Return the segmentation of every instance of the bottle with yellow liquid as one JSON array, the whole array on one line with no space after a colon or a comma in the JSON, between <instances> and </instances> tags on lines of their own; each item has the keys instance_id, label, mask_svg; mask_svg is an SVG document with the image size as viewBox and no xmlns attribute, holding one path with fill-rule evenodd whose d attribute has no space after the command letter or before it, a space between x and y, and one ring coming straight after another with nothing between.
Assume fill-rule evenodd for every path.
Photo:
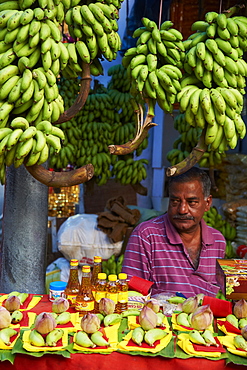
<instances>
[{"instance_id":1,"label":"bottle with yellow liquid","mask_svg":"<svg viewBox=\"0 0 247 370\"><path fill-rule=\"evenodd\" d=\"M79 291L80 285L78 274L78 262L80 262L76 259L71 259L70 262L70 270L68 282L65 291L65 296L69 302L70 306L74 307L75 305L76 296L77 296Z\"/></svg>"},{"instance_id":2,"label":"bottle with yellow liquid","mask_svg":"<svg viewBox=\"0 0 247 370\"><path fill-rule=\"evenodd\" d=\"M95 297L95 293L97 280L98 278L98 274L101 273L102 267L102 258L99 256L94 256L94 260L92 272L91 277L92 292L94 297Z\"/></svg>"},{"instance_id":3,"label":"bottle with yellow liquid","mask_svg":"<svg viewBox=\"0 0 247 370\"><path fill-rule=\"evenodd\" d=\"M80 316L84 316L87 313L92 313L94 312L94 308L95 302L92 292L91 283L91 271L90 266L86 265L82 267L82 277L80 289L75 302L75 310L78 311Z\"/></svg>"},{"instance_id":4,"label":"bottle with yellow liquid","mask_svg":"<svg viewBox=\"0 0 247 370\"><path fill-rule=\"evenodd\" d=\"M99 303L101 299L106 297L106 284L107 282L106 277L107 279L106 273L99 273L98 275L98 279L95 286L95 313L99 313Z\"/></svg>"},{"instance_id":5,"label":"bottle with yellow liquid","mask_svg":"<svg viewBox=\"0 0 247 370\"><path fill-rule=\"evenodd\" d=\"M117 309L117 313L121 313L126 310L128 309L128 289L127 274L125 273L119 273L118 278L118 298Z\"/></svg>"},{"instance_id":6,"label":"bottle with yellow liquid","mask_svg":"<svg viewBox=\"0 0 247 370\"><path fill-rule=\"evenodd\" d=\"M108 298L115 302L115 311L113 312L118 312L116 311L118 300L118 290L117 279L117 275L113 274L109 274L111 275L108 275L108 280L106 290L106 298Z\"/></svg>"}]
</instances>

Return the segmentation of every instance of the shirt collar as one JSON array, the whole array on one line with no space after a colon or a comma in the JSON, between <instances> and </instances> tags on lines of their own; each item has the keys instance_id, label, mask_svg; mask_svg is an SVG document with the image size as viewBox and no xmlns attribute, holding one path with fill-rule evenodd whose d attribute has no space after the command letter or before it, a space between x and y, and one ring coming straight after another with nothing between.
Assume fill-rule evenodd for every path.
<instances>
[{"instance_id":1,"label":"shirt collar","mask_svg":"<svg viewBox=\"0 0 247 370\"><path fill-rule=\"evenodd\" d=\"M164 217L164 221L165 223L167 236L171 244L182 244L182 241L180 236L177 232L175 228L172 224L169 219L168 214L165 214ZM212 233L209 232L209 228L204 220L202 218L201 222L202 238L202 244L207 245L209 245L213 244L214 240Z\"/></svg>"}]
</instances>

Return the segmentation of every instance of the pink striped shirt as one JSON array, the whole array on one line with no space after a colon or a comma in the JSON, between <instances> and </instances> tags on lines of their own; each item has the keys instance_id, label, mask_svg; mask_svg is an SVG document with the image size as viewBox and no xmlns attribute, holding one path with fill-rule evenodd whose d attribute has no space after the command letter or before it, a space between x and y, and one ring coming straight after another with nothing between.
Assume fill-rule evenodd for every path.
<instances>
[{"instance_id":1,"label":"pink striped shirt","mask_svg":"<svg viewBox=\"0 0 247 370\"><path fill-rule=\"evenodd\" d=\"M163 292L172 293L181 292L187 297L202 293L209 296L215 296L219 289L216 279L216 258L224 258L226 242L222 234L217 230L211 227L207 226L204 220L201 221L202 239L202 246L198 268L195 269L187 251L186 250L179 235L169 220L168 215L165 214L139 224L133 231L128 242L125 254L122 271L128 274L128 277L137 276L153 282L152 291L152 295Z\"/></svg>"}]
</instances>

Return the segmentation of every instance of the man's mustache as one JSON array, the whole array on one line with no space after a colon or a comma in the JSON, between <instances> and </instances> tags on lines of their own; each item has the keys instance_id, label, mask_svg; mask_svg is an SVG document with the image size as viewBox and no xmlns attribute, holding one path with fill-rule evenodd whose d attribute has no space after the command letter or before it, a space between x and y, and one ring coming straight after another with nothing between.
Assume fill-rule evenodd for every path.
<instances>
[{"instance_id":1,"label":"man's mustache","mask_svg":"<svg viewBox=\"0 0 247 370\"><path fill-rule=\"evenodd\" d=\"M174 214L173 219L188 220L194 220L194 217L192 216L187 216L175 215Z\"/></svg>"}]
</instances>

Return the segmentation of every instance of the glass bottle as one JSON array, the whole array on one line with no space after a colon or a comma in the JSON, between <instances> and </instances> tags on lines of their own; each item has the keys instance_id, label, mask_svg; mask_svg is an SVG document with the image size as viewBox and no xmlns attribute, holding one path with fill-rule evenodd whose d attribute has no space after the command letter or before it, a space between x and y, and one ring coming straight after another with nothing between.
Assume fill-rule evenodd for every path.
<instances>
[{"instance_id":1,"label":"glass bottle","mask_svg":"<svg viewBox=\"0 0 247 370\"><path fill-rule=\"evenodd\" d=\"M70 262L70 270L69 277L66 289L65 290L65 296L69 302L70 306L74 307L75 305L76 296L77 296L79 291L80 285L78 274L78 264L80 262L76 259L71 259Z\"/></svg>"},{"instance_id":2,"label":"glass bottle","mask_svg":"<svg viewBox=\"0 0 247 370\"><path fill-rule=\"evenodd\" d=\"M86 265L82 267L82 277L80 289L78 294L76 298L75 306L75 310L78 311L80 316L85 316L83 315L89 312L92 313L94 312L94 307L95 301L92 293L91 284L91 271L90 266Z\"/></svg>"},{"instance_id":3,"label":"glass bottle","mask_svg":"<svg viewBox=\"0 0 247 370\"><path fill-rule=\"evenodd\" d=\"M121 313L126 310L128 309L128 289L127 274L125 273L119 273L118 278L118 298L117 309L117 313Z\"/></svg>"},{"instance_id":4,"label":"glass bottle","mask_svg":"<svg viewBox=\"0 0 247 370\"><path fill-rule=\"evenodd\" d=\"M101 299L106 297L106 280L107 276L106 273L100 273L99 272L98 277L95 287L95 313L99 313L99 303Z\"/></svg>"},{"instance_id":5,"label":"glass bottle","mask_svg":"<svg viewBox=\"0 0 247 370\"><path fill-rule=\"evenodd\" d=\"M115 302L115 311L113 312L118 312L116 311L118 300L118 292L117 279L117 275L113 274L109 274L111 275L108 275L108 280L106 288L106 298L108 298Z\"/></svg>"},{"instance_id":6,"label":"glass bottle","mask_svg":"<svg viewBox=\"0 0 247 370\"><path fill-rule=\"evenodd\" d=\"M101 273L102 267L102 258L99 256L94 256L94 260L92 272L91 278L92 292L94 297L95 297L95 293L96 285L98 277L98 274Z\"/></svg>"}]
</instances>

